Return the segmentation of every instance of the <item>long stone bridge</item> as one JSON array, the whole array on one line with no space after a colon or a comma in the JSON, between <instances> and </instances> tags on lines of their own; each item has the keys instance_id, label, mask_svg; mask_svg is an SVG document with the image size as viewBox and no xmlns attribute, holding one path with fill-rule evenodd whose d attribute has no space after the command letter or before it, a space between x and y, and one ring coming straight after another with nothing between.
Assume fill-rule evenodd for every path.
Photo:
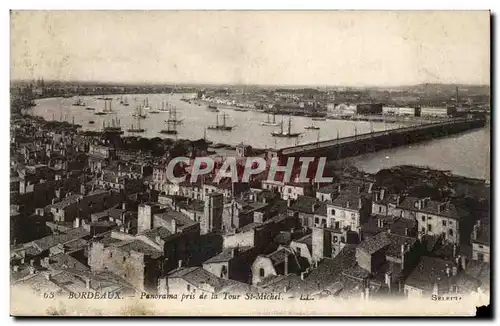
<instances>
[{"instance_id":1,"label":"long stone bridge","mask_svg":"<svg viewBox=\"0 0 500 326\"><path fill-rule=\"evenodd\" d=\"M461 118L441 122L429 123L419 125L375 132L311 143L277 149L271 149L267 150L267 158L276 157L281 159L289 157L326 157L330 160L340 159L359 155L380 150L426 141L464 132L468 130L484 127L486 123L486 119L482 118L473 118L471 119Z\"/></svg>"}]
</instances>

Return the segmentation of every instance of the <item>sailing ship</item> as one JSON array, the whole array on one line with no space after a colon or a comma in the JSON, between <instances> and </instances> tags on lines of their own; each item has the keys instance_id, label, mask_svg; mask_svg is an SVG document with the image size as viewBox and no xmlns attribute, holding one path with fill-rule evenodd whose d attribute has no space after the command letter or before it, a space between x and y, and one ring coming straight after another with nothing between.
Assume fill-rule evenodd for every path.
<instances>
[{"instance_id":1,"label":"sailing ship","mask_svg":"<svg viewBox=\"0 0 500 326\"><path fill-rule=\"evenodd\" d=\"M144 101L144 110L148 110L151 109L148 102L148 98L146 97Z\"/></svg>"},{"instance_id":2,"label":"sailing ship","mask_svg":"<svg viewBox=\"0 0 500 326\"><path fill-rule=\"evenodd\" d=\"M85 102L84 102L79 98L77 98L75 102L71 105L76 106L84 106L86 105Z\"/></svg>"},{"instance_id":3,"label":"sailing ship","mask_svg":"<svg viewBox=\"0 0 500 326\"><path fill-rule=\"evenodd\" d=\"M228 131L232 131L232 129L236 126L230 126L226 125L226 119L227 115L226 114L222 114L223 121L222 124L219 124L219 116L217 113L216 120L216 125L212 126L209 126L208 129L213 130Z\"/></svg>"},{"instance_id":4,"label":"sailing ship","mask_svg":"<svg viewBox=\"0 0 500 326\"><path fill-rule=\"evenodd\" d=\"M127 132L134 133L141 133L145 131L145 129L143 128L141 128L140 122L141 118L140 117L136 117L137 121L137 125L134 127L133 123L129 129L127 129Z\"/></svg>"},{"instance_id":5,"label":"sailing ship","mask_svg":"<svg viewBox=\"0 0 500 326\"><path fill-rule=\"evenodd\" d=\"M177 125L182 124L183 120L181 119L182 120L177 119L177 111L175 107L173 107L170 109L169 118L166 122L169 123L173 123L171 124Z\"/></svg>"},{"instance_id":6,"label":"sailing ship","mask_svg":"<svg viewBox=\"0 0 500 326\"><path fill-rule=\"evenodd\" d=\"M170 111L169 118L169 119L165 121L167 124L167 129L164 129L159 132L162 134L178 134L178 132L176 129L176 124L177 126L176 120L177 122L175 115L176 114L175 109L174 111Z\"/></svg>"},{"instance_id":7,"label":"sailing ship","mask_svg":"<svg viewBox=\"0 0 500 326\"><path fill-rule=\"evenodd\" d=\"M169 107L168 102L166 105L164 100L163 102L162 100L162 104L161 108L157 109L161 112L168 112L169 110L168 105Z\"/></svg>"},{"instance_id":8,"label":"sailing ship","mask_svg":"<svg viewBox=\"0 0 500 326\"><path fill-rule=\"evenodd\" d=\"M136 109L136 111L133 115L133 117L135 117L139 119L146 119L147 117L147 115L143 113L143 107L140 105L138 105Z\"/></svg>"},{"instance_id":9,"label":"sailing ship","mask_svg":"<svg viewBox=\"0 0 500 326\"><path fill-rule=\"evenodd\" d=\"M94 114L97 115L105 115L111 112L111 107L108 110L108 104L107 106L108 101L103 102L105 103L104 108L102 111L95 112ZM111 102L110 105L111 106Z\"/></svg>"},{"instance_id":10,"label":"sailing ship","mask_svg":"<svg viewBox=\"0 0 500 326\"><path fill-rule=\"evenodd\" d=\"M122 129L120 125L120 120L117 118L113 118L111 122L111 123L106 126L104 126L103 131L109 133L123 133ZM103 123L104 125L104 122Z\"/></svg>"},{"instance_id":11,"label":"sailing ship","mask_svg":"<svg viewBox=\"0 0 500 326\"><path fill-rule=\"evenodd\" d=\"M277 126L280 124L276 123L276 119L275 112L273 112L273 116L272 123L270 119L270 114L268 113L267 121L265 121L261 122L261 125L264 126Z\"/></svg>"},{"instance_id":12,"label":"sailing ship","mask_svg":"<svg viewBox=\"0 0 500 326\"><path fill-rule=\"evenodd\" d=\"M278 133L277 131L271 132L271 135L274 137L293 138L299 137L298 136L302 133L292 133L291 130L291 118L289 118L288 125L288 130L286 131L284 131L283 126L283 121L280 123L281 127L281 129Z\"/></svg>"}]
</instances>

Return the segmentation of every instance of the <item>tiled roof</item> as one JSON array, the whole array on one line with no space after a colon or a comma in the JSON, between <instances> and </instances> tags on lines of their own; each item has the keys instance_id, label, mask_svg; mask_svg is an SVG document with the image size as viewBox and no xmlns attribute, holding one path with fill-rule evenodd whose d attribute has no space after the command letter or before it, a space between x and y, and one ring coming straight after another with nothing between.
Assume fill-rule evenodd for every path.
<instances>
[{"instance_id":1,"label":"tiled roof","mask_svg":"<svg viewBox=\"0 0 500 326\"><path fill-rule=\"evenodd\" d=\"M158 228L151 229L143 232L142 234L146 236L148 238L153 241L155 241L157 236L158 236L163 240L167 238L173 234L167 229L163 227L156 227Z\"/></svg>"},{"instance_id":2,"label":"tiled roof","mask_svg":"<svg viewBox=\"0 0 500 326\"><path fill-rule=\"evenodd\" d=\"M421 208L416 207L417 204L421 199L414 197L407 197L400 203L400 207L412 211L417 211L431 214L455 219L459 219L463 217L464 213L458 209L455 205L449 202L441 202L428 199L422 202Z\"/></svg>"},{"instance_id":3,"label":"tiled roof","mask_svg":"<svg viewBox=\"0 0 500 326\"><path fill-rule=\"evenodd\" d=\"M361 242L358 246L358 248L363 250L367 252L367 253L371 255L372 254L383 248L387 247L391 245L391 241L386 232L381 232L376 235L368 239Z\"/></svg>"},{"instance_id":4,"label":"tiled roof","mask_svg":"<svg viewBox=\"0 0 500 326\"><path fill-rule=\"evenodd\" d=\"M303 293L305 294L318 292L327 287L340 280L342 272L347 269L356 264L355 254L356 250L354 245L346 245L338 255L334 258L325 258L319 263L317 268L313 269L310 274L306 277L305 281L298 284L293 288L293 292L298 293Z\"/></svg>"},{"instance_id":5,"label":"tiled roof","mask_svg":"<svg viewBox=\"0 0 500 326\"><path fill-rule=\"evenodd\" d=\"M133 240L131 241L127 241L120 244L116 246L122 250L130 252L131 251L142 253L146 256L150 256L152 259L156 259L162 256L162 252L140 240Z\"/></svg>"}]
</instances>

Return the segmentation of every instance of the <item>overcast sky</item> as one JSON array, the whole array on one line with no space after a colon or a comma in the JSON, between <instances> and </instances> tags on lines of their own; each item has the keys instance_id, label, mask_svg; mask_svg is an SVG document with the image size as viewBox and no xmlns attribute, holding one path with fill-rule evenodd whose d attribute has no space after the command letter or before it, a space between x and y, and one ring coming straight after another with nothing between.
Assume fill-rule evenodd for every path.
<instances>
[{"instance_id":1,"label":"overcast sky","mask_svg":"<svg viewBox=\"0 0 500 326\"><path fill-rule=\"evenodd\" d=\"M108 11L38 12L32 11L11 13L11 79L39 78L64 80L131 82L242 84L296 85L395 86L428 82L482 84L489 84L490 68L490 33L489 12L257 12L224 12Z\"/></svg>"}]
</instances>

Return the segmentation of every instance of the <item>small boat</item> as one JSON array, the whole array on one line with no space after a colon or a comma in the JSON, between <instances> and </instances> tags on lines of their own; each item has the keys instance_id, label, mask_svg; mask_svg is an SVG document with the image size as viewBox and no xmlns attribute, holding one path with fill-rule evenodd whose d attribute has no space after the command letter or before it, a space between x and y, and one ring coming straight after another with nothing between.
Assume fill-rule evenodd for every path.
<instances>
[{"instance_id":1,"label":"small boat","mask_svg":"<svg viewBox=\"0 0 500 326\"><path fill-rule=\"evenodd\" d=\"M212 105L208 105L208 110L212 112L219 112L219 110L216 106Z\"/></svg>"},{"instance_id":2,"label":"small boat","mask_svg":"<svg viewBox=\"0 0 500 326\"><path fill-rule=\"evenodd\" d=\"M107 113L103 111L98 111L100 112L96 112L93 114L98 115L106 115Z\"/></svg>"},{"instance_id":3,"label":"small boat","mask_svg":"<svg viewBox=\"0 0 500 326\"><path fill-rule=\"evenodd\" d=\"M76 106L84 106L86 105L80 98L76 98L78 99L71 105Z\"/></svg>"},{"instance_id":4,"label":"small boat","mask_svg":"<svg viewBox=\"0 0 500 326\"><path fill-rule=\"evenodd\" d=\"M233 109L235 110L233 111L246 112L248 111L248 109L241 108L238 107Z\"/></svg>"},{"instance_id":5,"label":"small boat","mask_svg":"<svg viewBox=\"0 0 500 326\"><path fill-rule=\"evenodd\" d=\"M312 121L326 121L327 118L325 117L314 117L313 116Z\"/></svg>"},{"instance_id":6,"label":"small boat","mask_svg":"<svg viewBox=\"0 0 500 326\"><path fill-rule=\"evenodd\" d=\"M95 111L95 108L89 107L87 107L86 110L93 111Z\"/></svg>"},{"instance_id":7,"label":"small boat","mask_svg":"<svg viewBox=\"0 0 500 326\"><path fill-rule=\"evenodd\" d=\"M310 126L305 126L304 129L311 130L319 130L320 128L320 127L313 125L308 125Z\"/></svg>"},{"instance_id":8,"label":"small boat","mask_svg":"<svg viewBox=\"0 0 500 326\"><path fill-rule=\"evenodd\" d=\"M291 118L289 118L288 127L288 131L284 131L283 128L283 120L281 123L281 129L279 132L275 131L276 132L271 132L271 135L274 137L289 138L295 138L299 137L301 133L292 133L291 130Z\"/></svg>"},{"instance_id":9,"label":"small boat","mask_svg":"<svg viewBox=\"0 0 500 326\"><path fill-rule=\"evenodd\" d=\"M91 120L87 123L91 124L95 124L95 121L93 120Z\"/></svg>"}]
</instances>

